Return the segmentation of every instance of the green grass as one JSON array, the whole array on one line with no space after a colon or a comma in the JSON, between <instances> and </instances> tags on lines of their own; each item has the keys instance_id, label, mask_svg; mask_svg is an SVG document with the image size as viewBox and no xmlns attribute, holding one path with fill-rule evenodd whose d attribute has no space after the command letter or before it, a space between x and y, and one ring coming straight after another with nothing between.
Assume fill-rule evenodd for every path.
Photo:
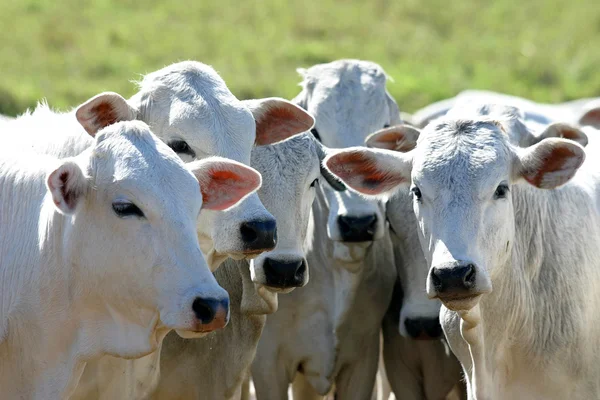
<instances>
[{"instance_id":1,"label":"green grass","mask_svg":"<svg viewBox=\"0 0 600 400\"><path fill-rule=\"evenodd\" d=\"M35 104L38 99L46 97L51 105L60 108L75 106L100 91L112 90L128 96L136 89L129 81L175 61L193 59L213 65L221 74L234 94L241 98L272 96L293 97L299 90L295 68L342 58L360 58L379 62L394 80L387 85L403 110L410 112L436 100L451 96L466 88L490 89L550 102L600 95L600 2L596 0L494 0L333 0L301 1L197 0L193 2L113 0L0 0L0 26L3 34L0 49L0 113L14 115Z\"/></svg>"}]
</instances>

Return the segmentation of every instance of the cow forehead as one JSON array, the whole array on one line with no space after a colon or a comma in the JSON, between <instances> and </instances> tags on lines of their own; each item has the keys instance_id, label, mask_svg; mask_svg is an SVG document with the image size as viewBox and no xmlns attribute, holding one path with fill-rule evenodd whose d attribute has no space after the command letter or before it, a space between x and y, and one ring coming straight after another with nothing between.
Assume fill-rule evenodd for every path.
<instances>
[{"instance_id":1,"label":"cow forehead","mask_svg":"<svg viewBox=\"0 0 600 400\"><path fill-rule=\"evenodd\" d=\"M501 127L490 121L468 120L443 120L429 125L422 133L415 151L412 174L415 181L420 180L450 188L460 185L473 185L478 186L485 183L484 181L497 178L508 174L511 166L512 154L507 135Z\"/></svg>"},{"instance_id":2,"label":"cow forehead","mask_svg":"<svg viewBox=\"0 0 600 400\"><path fill-rule=\"evenodd\" d=\"M252 156L251 165L260 172L263 178L263 185L260 191L261 193L267 190L279 190L290 189L295 191L297 186L307 181L309 178L318 176L320 162L317 151L317 145L312 137L307 134L301 134L279 143L271 145L255 147L252 151Z\"/></svg>"},{"instance_id":3,"label":"cow forehead","mask_svg":"<svg viewBox=\"0 0 600 400\"><path fill-rule=\"evenodd\" d=\"M385 85L386 79L383 69L375 64L349 60L336 63L314 66L306 72L304 85L306 90L310 93L307 108L316 118L316 126L325 144L334 147L345 147L363 144L365 137L374 131L383 128L384 124L389 123L389 112L387 108Z\"/></svg>"},{"instance_id":4,"label":"cow forehead","mask_svg":"<svg viewBox=\"0 0 600 400\"><path fill-rule=\"evenodd\" d=\"M109 186L114 190L124 190L138 197L153 197L163 203L188 202L193 208L201 199L198 181L171 149L150 132L149 128L140 121L131 121L124 123L119 123L107 128L100 133L92 154L88 171L93 180L96 187Z\"/></svg>"},{"instance_id":5,"label":"cow forehead","mask_svg":"<svg viewBox=\"0 0 600 400\"><path fill-rule=\"evenodd\" d=\"M152 126L156 126L156 133L165 140L176 139L184 139L200 157L208 155L215 155L233 159L247 164L250 160L250 150L255 139L255 121L250 111L229 90L223 80L212 67L192 60L174 64L145 76L140 83L138 96L142 99L142 109L143 119L152 122Z\"/></svg>"},{"instance_id":6,"label":"cow forehead","mask_svg":"<svg viewBox=\"0 0 600 400\"><path fill-rule=\"evenodd\" d=\"M172 139L184 139L199 157L206 156L219 156L232 159L247 164L250 160L250 153L256 137L256 124L251 112L240 102L236 100L229 103L200 98L190 103L172 103L171 108L169 125L171 129L160 136L167 134L171 137L163 137L167 142Z\"/></svg>"}]
</instances>

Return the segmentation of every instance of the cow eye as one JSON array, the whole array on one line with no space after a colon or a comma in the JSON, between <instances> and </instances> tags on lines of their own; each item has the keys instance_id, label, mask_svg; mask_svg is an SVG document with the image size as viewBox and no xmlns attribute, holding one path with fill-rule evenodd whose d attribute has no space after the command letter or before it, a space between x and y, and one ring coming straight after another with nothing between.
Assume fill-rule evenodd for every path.
<instances>
[{"instance_id":1,"label":"cow eye","mask_svg":"<svg viewBox=\"0 0 600 400\"><path fill-rule=\"evenodd\" d=\"M196 154L186 142L182 140L173 140L168 143L168 145L175 153L180 154L185 154L195 158Z\"/></svg>"},{"instance_id":2,"label":"cow eye","mask_svg":"<svg viewBox=\"0 0 600 400\"><path fill-rule=\"evenodd\" d=\"M134 216L136 217L143 218L145 214L135 204L128 202L114 202L112 205L113 210L118 216L122 218Z\"/></svg>"},{"instance_id":3,"label":"cow eye","mask_svg":"<svg viewBox=\"0 0 600 400\"><path fill-rule=\"evenodd\" d=\"M311 132L315 138L319 141L321 141L321 139L317 129L312 127Z\"/></svg>"},{"instance_id":4,"label":"cow eye","mask_svg":"<svg viewBox=\"0 0 600 400\"><path fill-rule=\"evenodd\" d=\"M384 124L383 127L385 129L390 127L390 125L388 124Z\"/></svg>"},{"instance_id":5,"label":"cow eye","mask_svg":"<svg viewBox=\"0 0 600 400\"><path fill-rule=\"evenodd\" d=\"M421 192L419 188L415 186L415 187L412 188L411 191L416 200L421 200L422 196Z\"/></svg>"},{"instance_id":6,"label":"cow eye","mask_svg":"<svg viewBox=\"0 0 600 400\"><path fill-rule=\"evenodd\" d=\"M509 191L509 189L508 185L504 184L500 184L496 189L494 193L494 198L497 199L506 198L507 195Z\"/></svg>"},{"instance_id":7,"label":"cow eye","mask_svg":"<svg viewBox=\"0 0 600 400\"><path fill-rule=\"evenodd\" d=\"M318 179L319 178L315 179L311 182L310 187L315 187L318 183Z\"/></svg>"}]
</instances>

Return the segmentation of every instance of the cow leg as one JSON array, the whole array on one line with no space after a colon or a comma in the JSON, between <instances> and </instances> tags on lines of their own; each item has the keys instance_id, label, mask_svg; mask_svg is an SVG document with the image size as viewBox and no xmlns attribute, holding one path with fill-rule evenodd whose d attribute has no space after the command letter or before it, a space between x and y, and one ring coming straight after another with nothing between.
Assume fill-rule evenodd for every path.
<instances>
[{"instance_id":1,"label":"cow leg","mask_svg":"<svg viewBox=\"0 0 600 400\"><path fill-rule=\"evenodd\" d=\"M373 393L378 364L379 352L379 334L377 333L368 340L361 357L355 362L346 366L341 370L336 378L335 384L336 388L336 400L370 400Z\"/></svg>"},{"instance_id":2,"label":"cow leg","mask_svg":"<svg viewBox=\"0 0 600 400\"><path fill-rule=\"evenodd\" d=\"M325 398L319 395L312 387L308 382L305 377L302 373L297 373L292 383L293 400L321 400Z\"/></svg>"},{"instance_id":3,"label":"cow leg","mask_svg":"<svg viewBox=\"0 0 600 400\"><path fill-rule=\"evenodd\" d=\"M276 357L259 357L258 351L252 367L252 379L254 384L257 400L288 400L288 389L290 382L286 373L285 367L276 363Z\"/></svg>"}]
</instances>

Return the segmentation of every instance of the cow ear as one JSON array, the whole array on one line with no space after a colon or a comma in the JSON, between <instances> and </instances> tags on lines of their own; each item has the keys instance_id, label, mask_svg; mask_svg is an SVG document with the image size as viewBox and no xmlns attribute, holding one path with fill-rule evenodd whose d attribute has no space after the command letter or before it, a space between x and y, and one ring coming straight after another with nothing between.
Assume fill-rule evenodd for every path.
<instances>
[{"instance_id":1,"label":"cow ear","mask_svg":"<svg viewBox=\"0 0 600 400\"><path fill-rule=\"evenodd\" d=\"M547 126L541 134L537 136L538 141L548 138L563 138L571 140L576 142L585 147L588 143L588 138L586 134L579 129L564 123L554 123Z\"/></svg>"},{"instance_id":2,"label":"cow ear","mask_svg":"<svg viewBox=\"0 0 600 400\"><path fill-rule=\"evenodd\" d=\"M137 115L137 111L119 94L112 92L105 92L93 97L78 107L76 111L76 117L78 121L93 138L98 131L105 127L120 121L134 120Z\"/></svg>"},{"instance_id":3,"label":"cow ear","mask_svg":"<svg viewBox=\"0 0 600 400\"><path fill-rule=\"evenodd\" d=\"M415 148L420 132L418 129L408 125L398 125L388 128L382 129L368 136L365 140L365 144L367 147L384 149L402 152L407 152Z\"/></svg>"},{"instance_id":4,"label":"cow ear","mask_svg":"<svg viewBox=\"0 0 600 400\"><path fill-rule=\"evenodd\" d=\"M541 141L537 144L522 150L518 155L518 160L515 170L517 177L521 177L534 186L543 189L552 189L567 183L575 174L585 159L585 152L582 146L572 141L554 138L550 138Z\"/></svg>"},{"instance_id":5,"label":"cow ear","mask_svg":"<svg viewBox=\"0 0 600 400\"><path fill-rule=\"evenodd\" d=\"M399 153L390 151L370 149L361 147L356 147L335 151L324 160L325 167L329 170L350 188L364 195L378 197L384 197L393 192L402 184L409 184L412 165L412 155L408 153Z\"/></svg>"},{"instance_id":6,"label":"cow ear","mask_svg":"<svg viewBox=\"0 0 600 400\"><path fill-rule=\"evenodd\" d=\"M580 118L578 122L580 126L591 126L595 128L600 129L600 104L594 103L595 106L589 107L583 114Z\"/></svg>"},{"instance_id":7,"label":"cow ear","mask_svg":"<svg viewBox=\"0 0 600 400\"><path fill-rule=\"evenodd\" d=\"M86 191L87 187L87 180L79 166L74 161L66 161L49 174L46 182L56 208L62 213L68 215L73 214L76 208L78 203Z\"/></svg>"},{"instance_id":8,"label":"cow ear","mask_svg":"<svg viewBox=\"0 0 600 400\"><path fill-rule=\"evenodd\" d=\"M252 113L256 122L256 145L266 145L273 144L286 139L297 134L308 131L313 127L315 122L313 117L300 107L286 100L278 98L264 98L266 99L248 100L244 102L248 107Z\"/></svg>"},{"instance_id":9,"label":"cow ear","mask_svg":"<svg viewBox=\"0 0 600 400\"><path fill-rule=\"evenodd\" d=\"M260 188L262 181L261 175L254 169L238 162L218 157L212 157L187 164L188 167L196 177L198 179L203 199L202 209L219 210L225 210L235 205L241 201L246 197Z\"/></svg>"}]
</instances>

